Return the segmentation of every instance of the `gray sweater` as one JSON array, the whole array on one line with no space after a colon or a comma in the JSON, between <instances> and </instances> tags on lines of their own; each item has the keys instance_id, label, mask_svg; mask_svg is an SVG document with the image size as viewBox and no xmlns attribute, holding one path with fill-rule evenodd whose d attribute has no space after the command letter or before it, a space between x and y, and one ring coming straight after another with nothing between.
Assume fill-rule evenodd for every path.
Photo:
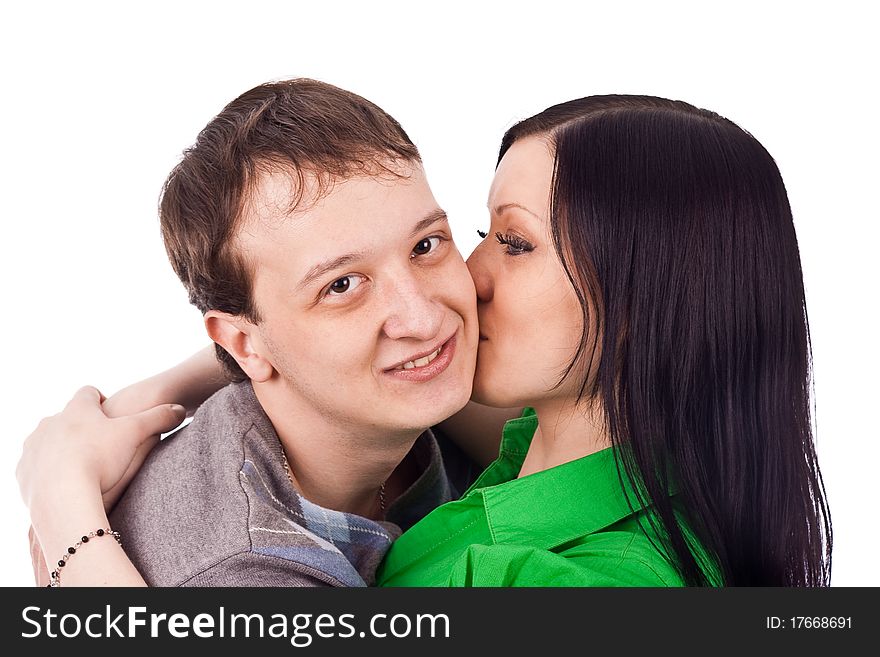
<instances>
[{"instance_id":1,"label":"gray sweater","mask_svg":"<svg viewBox=\"0 0 880 657\"><path fill-rule=\"evenodd\" d=\"M278 436L257 400L249 381L226 386L202 405L189 424L156 446L110 516L111 526L121 532L124 549L150 586L362 586L374 583L375 570L394 538L433 508L450 499L453 491L447 478L438 445L430 430L421 435L412 449L421 472L419 479L387 509L388 523L319 507L300 496L290 484L282 464Z\"/></svg>"}]
</instances>

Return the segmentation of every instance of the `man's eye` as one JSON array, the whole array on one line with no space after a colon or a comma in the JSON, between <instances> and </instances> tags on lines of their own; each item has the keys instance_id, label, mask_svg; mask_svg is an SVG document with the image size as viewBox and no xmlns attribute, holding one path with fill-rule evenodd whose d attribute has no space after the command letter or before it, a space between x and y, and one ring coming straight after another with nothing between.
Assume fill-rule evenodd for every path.
<instances>
[{"instance_id":1,"label":"man's eye","mask_svg":"<svg viewBox=\"0 0 880 657\"><path fill-rule=\"evenodd\" d=\"M411 257L425 255L438 247L442 238L434 236L422 239L413 248Z\"/></svg>"},{"instance_id":2,"label":"man's eye","mask_svg":"<svg viewBox=\"0 0 880 657\"><path fill-rule=\"evenodd\" d=\"M363 282L363 277L355 275L349 275L336 280L327 288L327 294L331 296L339 296L355 289Z\"/></svg>"}]
</instances>

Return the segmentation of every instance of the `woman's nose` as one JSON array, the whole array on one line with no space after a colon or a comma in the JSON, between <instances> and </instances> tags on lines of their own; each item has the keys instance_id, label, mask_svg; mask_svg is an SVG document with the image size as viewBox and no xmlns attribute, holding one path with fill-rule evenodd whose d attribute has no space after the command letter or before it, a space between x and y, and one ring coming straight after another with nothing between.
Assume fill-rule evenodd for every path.
<instances>
[{"instance_id":1,"label":"woman's nose","mask_svg":"<svg viewBox=\"0 0 880 657\"><path fill-rule=\"evenodd\" d=\"M469 271L475 286L478 302L486 302L491 301L494 289L494 281L485 263L486 255L484 252L484 247L481 243L472 253L466 262Z\"/></svg>"}]
</instances>

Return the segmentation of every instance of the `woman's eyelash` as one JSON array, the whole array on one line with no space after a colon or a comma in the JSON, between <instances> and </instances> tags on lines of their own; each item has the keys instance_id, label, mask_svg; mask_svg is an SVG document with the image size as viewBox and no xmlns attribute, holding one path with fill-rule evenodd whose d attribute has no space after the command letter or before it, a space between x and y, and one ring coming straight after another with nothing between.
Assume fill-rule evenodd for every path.
<instances>
[{"instance_id":1,"label":"woman's eyelash","mask_svg":"<svg viewBox=\"0 0 880 657\"><path fill-rule=\"evenodd\" d=\"M495 235L496 240L501 244L508 246L507 251L509 255L520 255L520 254L533 251L535 247L530 243L524 239L515 235L509 235L496 232Z\"/></svg>"},{"instance_id":2,"label":"woman's eyelash","mask_svg":"<svg viewBox=\"0 0 880 657\"><path fill-rule=\"evenodd\" d=\"M486 238L488 234L489 233L484 232L479 229L477 229L477 234L478 234L480 238Z\"/></svg>"}]
</instances>

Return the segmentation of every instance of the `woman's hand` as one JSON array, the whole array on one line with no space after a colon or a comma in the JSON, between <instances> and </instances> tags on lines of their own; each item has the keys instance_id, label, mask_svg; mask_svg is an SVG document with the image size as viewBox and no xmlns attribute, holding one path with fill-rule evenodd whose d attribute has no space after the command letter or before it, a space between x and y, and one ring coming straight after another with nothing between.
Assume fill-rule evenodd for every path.
<instances>
[{"instance_id":1,"label":"woman's hand","mask_svg":"<svg viewBox=\"0 0 880 657\"><path fill-rule=\"evenodd\" d=\"M107 416L101 406L104 398L96 388L86 387L79 390L61 413L41 421L33 433L26 439L16 473L22 496L31 513L32 529L30 534L31 552L37 584L45 583L48 571L39 566L46 555L56 557L79 536L96 528L107 527L107 510L129 483L160 434L174 428L186 417L185 409L180 405L164 404L134 414L112 419ZM68 583L81 585L100 584L143 585L143 580L117 545L111 541L99 542L73 563L75 569L65 568Z\"/></svg>"},{"instance_id":2,"label":"woman's hand","mask_svg":"<svg viewBox=\"0 0 880 657\"><path fill-rule=\"evenodd\" d=\"M61 413L41 421L33 433L26 439L16 473L23 499L33 515L50 503L76 504L79 498L69 496L72 491L99 492L104 500L105 508L109 508L134 475L160 434L175 428L185 417L185 409L180 405L165 404L134 414L112 419L107 417L100 404L105 400L96 388L86 387L79 390Z\"/></svg>"}]
</instances>

